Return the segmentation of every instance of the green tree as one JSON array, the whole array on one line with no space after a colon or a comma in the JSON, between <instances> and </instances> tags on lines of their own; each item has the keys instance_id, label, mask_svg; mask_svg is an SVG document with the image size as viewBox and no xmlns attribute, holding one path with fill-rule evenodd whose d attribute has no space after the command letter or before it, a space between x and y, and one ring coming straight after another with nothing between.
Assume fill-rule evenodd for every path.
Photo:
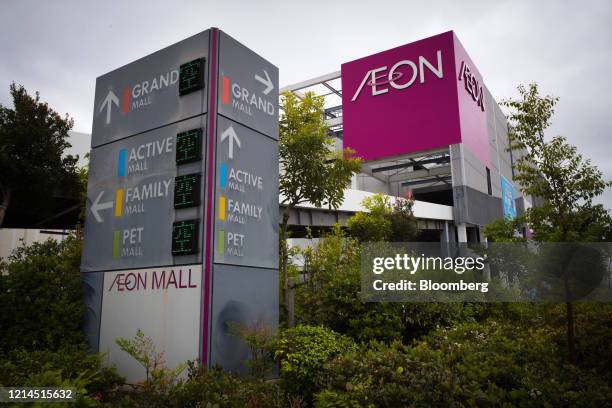
<instances>
[{"instance_id":1,"label":"green tree","mask_svg":"<svg viewBox=\"0 0 612 408\"><path fill-rule=\"evenodd\" d=\"M281 253L282 305L286 316L288 316L289 304L288 295L289 285L287 269L288 259L287 238L289 217L292 209L302 203L309 202L318 207L326 205L333 209L338 208L344 198L344 189L349 185L352 175L360 170L360 158L352 157L354 152L347 148L340 152L334 152L332 139L328 137L328 129L324 117L324 99L309 92L301 100L291 93L284 93L281 97L281 112L279 134L279 157L281 168L279 188L284 208L281 229Z\"/></svg>"},{"instance_id":2,"label":"green tree","mask_svg":"<svg viewBox=\"0 0 612 408\"><path fill-rule=\"evenodd\" d=\"M525 221L522 216L513 218L509 217L496 220L484 227L483 232L485 236L493 242L524 242L525 240L521 234Z\"/></svg>"},{"instance_id":3,"label":"green tree","mask_svg":"<svg viewBox=\"0 0 612 408\"><path fill-rule=\"evenodd\" d=\"M69 238L60 243L50 239L41 243L35 243L30 246L22 246L13 251L7 262L0 265L0 330L3 334L0 338L0 354L7 353L17 349L23 349L30 352L38 350L57 350L66 346L80 346L85 341L80 328L83 311L83 306L81 298L81 283L79 270L81 250L81 241L73 237Z\"/></svg>"},{"instance_id":4,"label":"green tree","mask_svg":"<svg viewBox=\"0 0 612 408\"><path fill-rule=\"evenodd\" d=\"M347 226L352 236L363 242L385 241L400 242L408 242L414 240L417 234L417 223L412 211L414 200L404 199L396 199L394 203L391 203L390 197L380 194L376 194L372 196L367 197L362 201L362 205L367 211L357 213L347 221Z\"/></svg>"},{"instance_id":5,"label":"green tree","mask_svg":"<svg viewBox=\"0 0 612 408\"><path fill-rule=\"evenodd\" d=\"M391 209L389 201L389 197L381 194L376 194L362 200L362 206L367 211L361 211L352 216L347 222L348 229L351 235L362 242L389 241L392 235L391 214Z\"/></svg>"},{"instance_id":6,"label":"green tree","mask_svg":"<svg viewBox=\"0 0 612 408\"><path fill-rule=\"evenodd\" d=\"M69 131L73 126L73 120L67 116L62 117L45 103L40 101L39 93L34 97L30 96L24 87L12 83L9 88L13 99L14 109L0 105L0 227L9 208L17 209L33 218L38 215L49 216L66 208L54 208L56 198L60 196L69 197L77 201L82 190L76 165L78 157L63 154L71 146L67 140Z\"/></svg>"},{"instance_id":7,"label":"green tree","mask_svg":"<svg viewBox=\"0 0 612 408\"><path fill-rule=\"evenodd\" d=\"M594 217L603 219L602 209L595 208L592 203L593 198L602 194L612 183L605 181L602 172L587 159L585 160L575 147L567 143L563 136L554 136L549 140L545 140L545 131L550 124L558 98L551 96L540 96L537 84L533 83L527 87L520 85L518 89L521 98L504 100L502 104L511 109L508 116L511 126L509 134L510 148L521 153L515 164L516 173L514 178L520 185L523 193L544 199L543 205L526 210L526 218L535 232L536 240L546 242L557 242L580 241L593 238L594 229L580 226L582 220ZM575 363L576 359L573 306L569 295L566 302L567 324L567 337L570 361ZM565 273L566 294L569 293L569 275Z\"/></svg>"}]
</instances>

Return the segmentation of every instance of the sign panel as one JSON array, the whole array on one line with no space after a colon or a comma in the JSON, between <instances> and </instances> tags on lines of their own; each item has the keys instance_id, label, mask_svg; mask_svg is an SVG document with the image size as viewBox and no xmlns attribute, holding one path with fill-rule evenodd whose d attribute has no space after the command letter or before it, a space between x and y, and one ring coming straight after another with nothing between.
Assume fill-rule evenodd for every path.
<instances>
[{"instance_id":1,"label":"sign panel","mask_svg":"<svg viewBox=\"0 0 612 408\"><path fill-rule=\"evenodd\" d=\"M273 138L278 139L278 68L225 33L220 31L219 70L219 77L217 105L219 113L229 118L266 135Z\"/></svg>"},{"instance_id":2,"label":"sign panel","mask_svg":"<svg viewBox=\"0 0 612 408\"><path fill-rule=\"evenodd\" d=\"M209 43L209 31L205 31L97 78L96 85L92 138L92 148L161 126L201 114L207 110L206 89L207 62Z\"/></svg>"},{"instance_id":3,"label":"sign panel","mask_svg":"<svg viewBox=\"0 0 612 408\"><path fill-rule=\"evenodd\" d=\"M489 141L487 127L487 114L485 111L484 88L484 82L482 76L456 36L453 34L453 39L455 60L457 93L460 121L460 129L462 142L486 167L491 168L490 151Z\"/></svg>"},{"instance_id":4,"label":"sign panel","mask_svg":"<svg viewBox=\"0 0 612 408\"><path fill-rule=\"evenodd\" d=\"M502 202L502 206L504 218L516 218L517 214L515 200L515 191L513 185L505 178L501 175L501 184Z\"/></svg>"},{"instance_id":5,"label":"sign panel","mask_svg":"<svg viewBox=\"0 0 612 408\"><path fill-rule=\"evenodd\" d=\"M343 64L341 70L342 81L343 129L344 146L353 148L365 160L377 160L425 150L439 148L462 142L486 165L490 167L488 140L482 88L484 84L478 71L452 31L441 34Z\"/></svg>"},{"instance_id":6,"label":"sign panel","mask_svg":"<svg viewBox=\"0 0 612 408\"><path fill-rule=\"evenodd\" d=\"M216 244L214 259L215 263L224 263L236 265L245 265L278 269L278 142L270 138L223 117L219 117L217 125L217 162L215 234Z\"/></svg>"},{"instance_id":7,"label":"sign panel","mask_svg":"<svg viewBox=\"0 0 612 408\"><path fill-rule=\"evenodd\" d=\"M365 160L372 160L400 155L421 150L437 148L461 142L457 101L457 91L453 50L453 32L448 32L343 64L341 68L342 82L343 128L344 146L353 148Z\"/></svg>"},{"instance_id":8,"label":"sign panel","mask_svg":"<svg viewBox=\"0 0 612 408\"><path fill-rule=\"evenodd\" d=\"M202 220L200 205L202 199L201 186L193 181L201 178L202 167L200 161L185 162L186 158L201 158L202 142L201 134L206 120L206 114L199 117L176 123L93 149L91 155L82 267L84 272L106 270L139 268L153 266L196 263L202 246L197 231L187 225L189 220Z\"/></svg>"},{"instance_id":9,"label":"sign panel","mask_svg":"<svg viewBox=\"0 0 612 408\"><path fill-rule=\"evenodd\" d=\"M199 343L202 265L188 265L177 267L130 270L104 273L104 290L102 305L99 351L107 354L106 358L130 381L136 381L145 378L144 368L115 344L118 337L132 339L139 328L146 336L152 338L157 350L164 350L166 366L173 368L180 363L199 358Z\"/></svg>"}]
</instances>

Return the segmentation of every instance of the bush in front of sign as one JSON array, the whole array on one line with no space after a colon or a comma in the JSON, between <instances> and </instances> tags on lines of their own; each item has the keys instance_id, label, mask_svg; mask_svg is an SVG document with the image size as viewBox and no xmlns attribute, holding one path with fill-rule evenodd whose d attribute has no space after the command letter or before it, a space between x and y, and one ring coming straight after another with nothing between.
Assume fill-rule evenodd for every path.
<instances>
[{"instance_id":1,"label":"bush in front of sign","mask_svg":"<svg viewBox=\"0 0 612 408\"><path fill-rule=\"evenodd\" d=\"M304 406L301 397L288 395L281 389L278 382L250 376L242 377L236 374L232 374L224 371L218 367L207 369L198 361L189 361L188 366L188 379L178 388L172 401L165 407L185 407L189 406L214 407L252 407L283 408L288 407L299 408Z\"/></svg>"},{"instance_id":2,"label":"bush in front of sign","mask_svg":"<svg viewBox=\"0 0 612 408\"><path fill-rule=\"evenodd\" d=\"M51 240L17 248L7 260L0 263L0 337L0 384L7 386L23 386L69 384L84 385L89 396L97 395L103 400L111 395L119 384L125 382L114 369L103 367L101 354L89 355L80 326L83 307L81 297L81 283L79 270L81 247L81 240L71 236L62 242Z\"/></svg>"},{"instance_id":3,"label":"bush in front of sign","mask_svg":"<svg viewBox=\"0 0 612 408\"><path fill-rule=\"evenodd\" d=\"M6 353L14 349L35 350L56 350L64 346L82 345L85 339L80 329L83 306L81 299L81 283L79 270L81 242L72 236L62 242L51 240L17 248L0 269L0 326L3 332L11 335L0 336L0 353Z\"/></svg>"},{"instance_id":4,"label":"bush in front of sign","mask_svg":"<svg viewBox=\"0 0 612 408\"><path fill-rule=\"evenodd\" d=\"M317 382L319 372L327 361L345 352L356 348L354 341L348 337L335 332L322 326L308 326L301 325L280 332L274 348L274 356L280 363L280 371L283 388L292 395L300 395L308 401L320 386Z\"/></svg>"}]
</instances>

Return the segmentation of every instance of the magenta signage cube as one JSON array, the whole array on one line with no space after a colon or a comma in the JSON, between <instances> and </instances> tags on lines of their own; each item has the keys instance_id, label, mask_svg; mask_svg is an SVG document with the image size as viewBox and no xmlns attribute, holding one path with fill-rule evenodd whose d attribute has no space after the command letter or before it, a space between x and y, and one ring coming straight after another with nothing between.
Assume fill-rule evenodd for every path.
<instances>
[{"instance_id":1,"label":"magenta signage cube","mask_svg":"<svg viewBox=\"0 0 612 408\"><path fill-rule=\"evenodd\" d=\"M365 161L396 157L408 153L438 148L461 142L486 165L490 164L482 77L452 31L451 31L343 64L341 69L343 96L343 128L344 146L353 148Z\"/></svg>"}]
</instances>

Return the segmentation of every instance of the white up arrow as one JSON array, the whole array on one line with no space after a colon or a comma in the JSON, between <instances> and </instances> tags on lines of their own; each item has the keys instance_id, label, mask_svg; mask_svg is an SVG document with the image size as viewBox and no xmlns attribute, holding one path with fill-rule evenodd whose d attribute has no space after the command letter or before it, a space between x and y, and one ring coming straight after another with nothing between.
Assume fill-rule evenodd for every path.
<instances>
[{"instance_id":1,"label":"white up arrow","mask_svg":"<svg viewBox=\"0 0 612 408\"><path fill-rule=\"evenodd\" d=\"M107 95L102 104L100 107L100 113L105 107L107 108L106 115L106 124L109 124L111 120L111 108L112 104L115 104L118 108L119 104L119 100L117 96L111 90Z\"/></svg>"},{"instance_id":2,"label":"white up arrow","mask_svg":"<svg viewBox=\"0 0 612 408\"><path fill-rule=\"evenodd\" d=\"M259 81L261 83L267 87L263 91L264 95L268 95L270 91L272 91L274 88L273 84L269 75L266 70L262 70L266 78L265 79L260 76L256 74L254 76L255 80Z\"/></svg>"},{"instance_id":3,"label":"white up arrow","mask_svg":"<svg viewBox=\"0 0 612 408\"><path fill-rule=\"evenodd\" d=\"M228 128L222 133L221 137L221 141L222 143L225 139L229 138L229 151L228 155L229 159L233 159L233 152L234 142L236 143L238 148L241 148L241 143L235 131L231 125L229 128Z\"/></svg>"},{"instance_id":4,"label":"white up arrow","mask_svg":"<svg viewBox=\"0 0 612 408\"><path fill-rule=\"evenodd\" d=\"M102 222L103 221L98 212L99 210L103 210L112 208L113 206L113 201L100 203L100 201L105 191L101 191L94 202L90 208L91 211L94 217L98 223Z\"/></svg>"}]
</instances>

